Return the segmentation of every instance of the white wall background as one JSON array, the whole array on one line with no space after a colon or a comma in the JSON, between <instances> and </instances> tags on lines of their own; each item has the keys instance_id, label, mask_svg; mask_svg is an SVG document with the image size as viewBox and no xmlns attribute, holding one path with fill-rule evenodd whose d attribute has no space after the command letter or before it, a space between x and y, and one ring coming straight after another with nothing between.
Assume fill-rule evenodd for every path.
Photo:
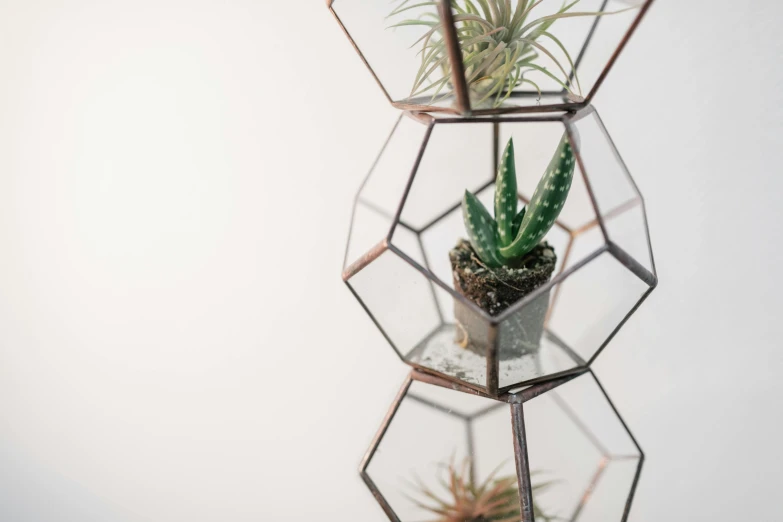
<instances>
[{"instance_id":1,"label":"white wall background","mask_svg":"<svg viewBox=\"0 0 783 522\"><path fill-rule=\"evenodd\" d=\"M0 518L3 522L384 520L354 469L406 372L340 281L341 259L352 195L396 117L320 1L228 0L0 0ZM782 4L772 1L658 0L596 101L603 118L647 198L661 285L596 366L649 456L631 520L771 520L777 518L781 485L781 310L781 151L783 131Z\"/></svg>"}]
</instances>

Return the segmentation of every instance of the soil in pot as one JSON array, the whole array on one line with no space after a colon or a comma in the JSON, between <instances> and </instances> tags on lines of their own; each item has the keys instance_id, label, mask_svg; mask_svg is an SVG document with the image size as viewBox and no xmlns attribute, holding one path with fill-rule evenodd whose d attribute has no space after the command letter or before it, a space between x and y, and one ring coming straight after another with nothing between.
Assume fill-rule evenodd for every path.
<instances>
[{"instance_id":1,"label":"soil in pot","mask_svg":"<svg viewBox=\"0 0 783 522\"><path fill-rule=\"evenodd\" d=\"M549 281L555 269L557 258L553 248L543 241L511 267L489 268L482 262L467 240L461 239L449 255L452 267L455 289L492 316L497 316L518 301ZM537 352L539 348L549 304L549 292L546 292L504 321L498 328L499 344L498 352L500 360L506 360ZM460 301L455 301L455 315L458 327L457 343L480 355L486 355L491 346L489 325Z\"/></svg>"}]
</instances>

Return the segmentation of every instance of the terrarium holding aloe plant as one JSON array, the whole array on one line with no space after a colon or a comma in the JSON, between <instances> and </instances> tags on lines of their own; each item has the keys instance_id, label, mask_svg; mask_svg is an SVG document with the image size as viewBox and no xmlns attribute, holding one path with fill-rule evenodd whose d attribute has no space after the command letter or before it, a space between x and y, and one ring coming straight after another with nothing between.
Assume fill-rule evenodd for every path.
<instances>
[{"instance_id":1,"label":"terrarium holding aloe plant","mask_svg":"<svg viewBox=\"0 0 783 522\"><path fill-rule=\"evenodd\" d=\"M573 178L575 159L568 137L564 134L528 205L518 210L519 201L513 140L509 140L499 164L495 187L494 218L476 196L466 190L462 206L468 240L461 239L449 254L455 289L492 316L496 316L550 280L557 260L553 247L542 241L557 219L565 204ZM549 303L549 292L542 294L501 323L499 356L502 361L538 351ZM486 323L460 301L455 301L458 343L481 355L486 355L492 342Z\"/></svg>"},{"instance_id":2,"label":"terrarium holding aloe plant","mask_svg":"<svg viewBox=\"0 0 783 522\"><path fill-rule=\"evenodd\" d=\"M571 53L551 29L559 19L579 17L596 17L628 10L583 12L575 11L581 0L565 1L558 10L542 14L549 3L541 0L451 0L457 37L472 105L476 108L484 106L499 107L517 87L528 84L541 93L539 78L548 78L561 87L570 101L579 102L584 100ZM421 47L419 52L421 63L412 88L410 98L426 95L435 103L449 94L452 84L450 59L443 31L443 25L437 12L427 11L415 18L406 18L389 27L424 26L428 31L412 45ZM392 20L407 16L429 7L437 9L439 1L401 0L389 16ZM550 71L542 60L543 55L556 70Z\"/></svg>"}]
</instances>

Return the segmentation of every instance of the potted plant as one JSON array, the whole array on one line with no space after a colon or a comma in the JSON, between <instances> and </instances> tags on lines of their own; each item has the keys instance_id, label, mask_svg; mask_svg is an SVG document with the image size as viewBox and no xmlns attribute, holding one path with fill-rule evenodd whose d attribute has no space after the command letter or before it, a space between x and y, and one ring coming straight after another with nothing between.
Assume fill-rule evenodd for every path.
<instances>
[{"instance_id":1,"label":"potted plant","mask_svg":"<svg viewBox=\"0 0 783 522\"><path fill-rule=\"evenodd\" d=\"M417 487L423 500L410 499L418 506L438 516L433 522L518 522L522 519L517 476L497 478L497 469L482 482L477 483L474 478L474 472L471 460L467 457L459 467L452 463L440 466L445 472L445 477L439 477L439 481L448 491L449 497L443 499L419 481ZM545 514L534 502L533 509L536 520L551 522L555 519ZM544 483L532 486L534 492L546 489L552 483Z\"/></svg>"},{"instance_id":2,"label":"potted plant","mask_svg":"<svg viewBox=\"0 0 783 522\"><path fill-rule=\"evenodd\" d=\"M550 29L557 20L575 17L594 17L622 12L635 7L614 11L579 12L575 10L581 0L566 2L557 10L545 15L537 8L544 0L517 0L515 7L510 0L452 0L457 38L465 71L465 77L473 108L500 107L516 88L529 83L540 95L542 90L532 77L548 77L562 87L570 102L584 102L572 55ZM434 104L447 96L452 88L451 65L440 17L434 13L428 12L417 18L405 19L389 27L424 26L428 31L413 44L420 45L421 62L409 99L424 95L432 96L430 103ZM437 7L438 1L421 2L410 0L402 0L389 16L393 18L426 6ZM539 62L542 54L557 68L553 73Z\"/></svg>"},{"instance_id":3,"label":"potted plant","mask_svg":"<svg viewBox=\"0 0 783 522\"><path fill-rule=\"evenodd\" d=\"M463 217L468 240L461 239L449 253L455 289L492 316L497 316L521 299L549 281L555 269L557 258L553 247L542 241L557 219L565 204L573 178L575 159L568 136L564 134L528 205L518 211L518 196L513 138L509 140L499 164L495 186L494 219L476 196L466 190L462 205ZM539 349L549 302L549 292L542 294L501 323L498 335L500 340L499 355L500 361L535 353ZM493 341L486 323L459 300L455 300L455 317L457 324L457 343L481 355L487 354Z\"/></svg>"}]
</instances>

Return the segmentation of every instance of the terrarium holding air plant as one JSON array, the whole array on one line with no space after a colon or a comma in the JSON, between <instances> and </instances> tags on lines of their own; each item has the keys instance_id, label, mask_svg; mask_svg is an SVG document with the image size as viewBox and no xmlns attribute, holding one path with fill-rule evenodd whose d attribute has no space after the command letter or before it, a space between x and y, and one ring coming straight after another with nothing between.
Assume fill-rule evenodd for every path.
<instances>
[{"instance_id":1,"label":"terrarium holding air plant","mask_svg":"<svg viewBox=\"0 0 783 522\"><path fill-rule=\"evenodd\" d=\"M449 254L455 289L492 316L498 315L549 281L555 269L557 258L553 248L543 240L564 207L572 182L575 166L575 160L569 138L564 134L528 205L518 210L519 198L517 190L516 165L513 140L509 140L499 164L495 187L494 219L478 198L466 190L462 207L468 241L462 239ZM500 360L520 357L535 352L539 348L549 304L549 294L545 293L501 324ZM492 343L486 325L460 301L455 301L455 314L459 344L481 355L488 353Z\"/></svg>"},{"instance_id":2,"label":"terrarium holding air plant","mask_svg":"<svg viewBox=\"0 0 783 522\"><path fill-rule=\"evenodd\" d=\"M499 468L494 471L484 480L480 482L476 481L474 468L471 459L467 458L458 466L452 462L438 466L443 472L438 481L447 494L441 496L417 480L417 487L420 498L411 499L417 506L435 515L431 522L519 522L522 517L517 475L497 477ZM543 522L551 522L556 519L548 515L534 503L533 508L536 519ZM532 485L532 492L539 492L551 486L551 482Z\"/></svg>"},{"instance_id":3,"label":"terrarium holding air plant","mask_svg":"<svg viewBox=\"0 0 783 522\"><path fill-rule=\"evenodd\" d=\"M573 57L556 33L558 19L579 17L595 17L626 11L579 11L580 0L565 1L557 9L555 0L451 0L457 37L472 107L500 107L518 87L528 83L541 95L540 81L545 77L553 81L563 89L570 102L584 101ZM423 26L428 30L412 45L420 47L419 54L421 62L409 98L428 96L433 104L448 96L453 87L451 64L443 24L437 10L440 1L401 0L388 17L394 22L390 27ZM420 12L425 7L435 8L431 11Z\"/></svg>"}]
</instances>

